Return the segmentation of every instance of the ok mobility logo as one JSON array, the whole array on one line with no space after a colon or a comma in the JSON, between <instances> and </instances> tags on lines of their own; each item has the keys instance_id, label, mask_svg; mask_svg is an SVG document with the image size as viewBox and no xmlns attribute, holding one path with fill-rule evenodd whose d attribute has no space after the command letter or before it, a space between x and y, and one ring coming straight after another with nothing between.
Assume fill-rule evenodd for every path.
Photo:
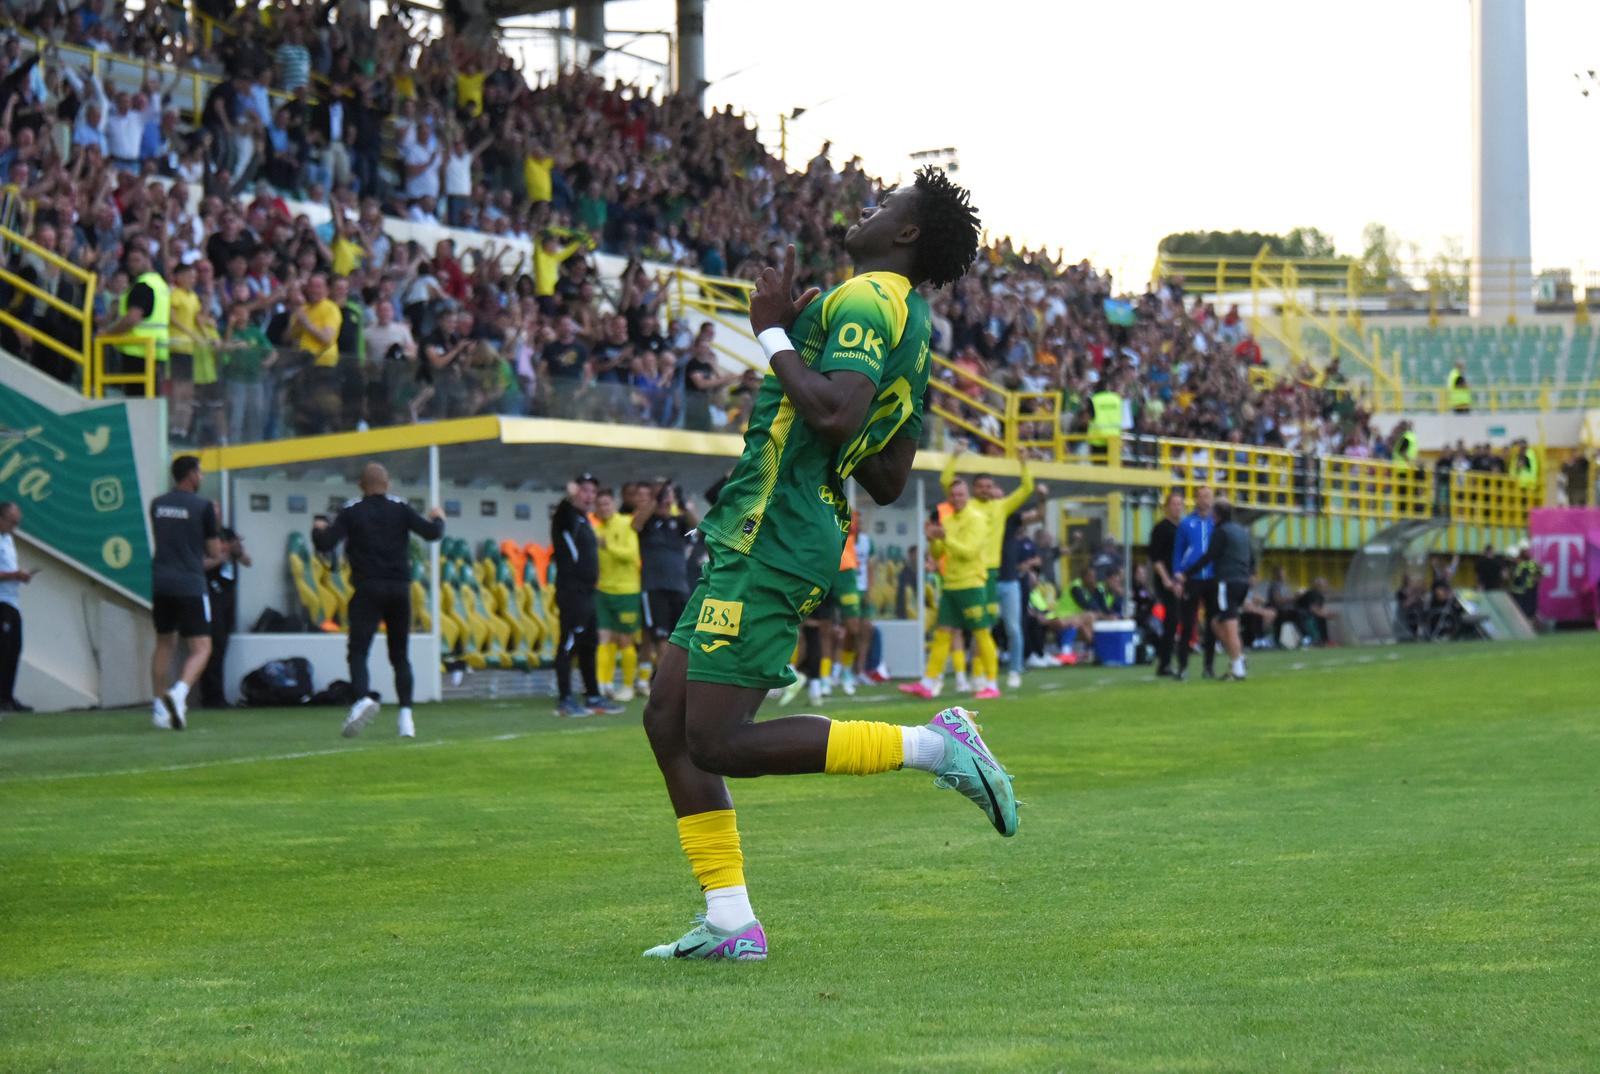
<instances>
[{"instance_id":1,"label":"ok mobility logo","mask_svg":"<svg viewBox=\"0 0 1600 1074\"><path fill-rule=\"evenodd\" d=\"M702 604L698 618L696 632L723 636L713 642L700 644L702 651L708 654L732 644L731 639L739 636L743 606L742 602L718 600L706 597Z\"/></svg>"}]
</instances>

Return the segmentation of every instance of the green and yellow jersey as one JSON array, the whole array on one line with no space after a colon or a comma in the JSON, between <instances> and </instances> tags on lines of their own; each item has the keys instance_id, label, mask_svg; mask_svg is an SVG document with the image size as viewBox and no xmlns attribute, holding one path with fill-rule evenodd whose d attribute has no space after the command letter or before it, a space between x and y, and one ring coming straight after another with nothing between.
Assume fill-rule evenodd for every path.
<instances>
[{"instance_id":1,"label":"green and yellow jersey","mask_svg":"<svg viewBox=\"0 0 1600 1074\"><path fill-rule=\"evenodd\" d=\"M590 516L595 534L604 544L598 549L599 569L597 588L600 593L622 595L637 594L641 591L640 570L641 562L638 535L632 525L631 516L617 513L603 522L596 516Z\"/></svg>"},{"instance_id":2,"label":"green and yellow jersey","mask_svg":"<svg viewBox=\"0 0 1600 1074\"><path fill-rule=\"evenodd\" d=\"M973 498L962 510L949 514L943 521L944 537L932 543L930 550L936 558L943 557L943 583L945 592L984 588L988 571L984 560L990 525L988 515Z\"/></svg>"},{"instance_id":3,"label":"green and yellow jersey","mask_svg":"<svg viewBox=\"0 0 1600 1074\"><path fill-rule=\"evenodd\" d=\"M773 374L765 376L746 430L744 450L718 500L699 526L708 540L827 590L833 584L850 517L843 483L863 460L879 452L896 436L920 437L923 401L929 374L930 315L926 303L899 274L874 272L851 278L806 307L788 334L805 363L822 374L844 369L868 377L878 389L859 431L843 445L835 449L805 424Z\"/></svg>"}]
</instances>

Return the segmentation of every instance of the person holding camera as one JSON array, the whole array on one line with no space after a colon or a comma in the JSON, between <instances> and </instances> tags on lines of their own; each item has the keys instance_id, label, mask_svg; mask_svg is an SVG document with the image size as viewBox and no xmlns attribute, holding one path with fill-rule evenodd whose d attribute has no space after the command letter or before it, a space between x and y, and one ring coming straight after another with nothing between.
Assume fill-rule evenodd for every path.
<instances>
[{"instance_id":1,"label":"person holding camera","mask_svg":"<svg viewBox=\"0 0 1600 1074\"><path fill-rule=\"evenodd\" d=\"M650 654L669 637L682 615L690 593L688 559L690 548L690 533L696 526L695 516L680 507L678 490L668 479L662 479L653 483L641 483L637 488L632 523L639 535L646 655ZM641 687L648 686L643 680L651 665L641 661Z\"/></svg>"}]
</instances>

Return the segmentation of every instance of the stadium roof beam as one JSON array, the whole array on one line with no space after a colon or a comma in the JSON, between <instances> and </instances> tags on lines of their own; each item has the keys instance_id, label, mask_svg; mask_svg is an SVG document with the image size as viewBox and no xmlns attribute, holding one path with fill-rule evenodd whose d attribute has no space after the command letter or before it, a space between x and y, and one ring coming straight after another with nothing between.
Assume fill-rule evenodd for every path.
<instances>
[{"instance_id":1,"label":"stadium roof beam","mask_svg":"<svg viewBox=\"0 0 1600 1074\"><path fill-rule=\"evenodd\" d=\"M454 0L444 0L444 11L463 33L485 33L502 19L574 9L576 38L594 54L605 52L604 0ZM700 100L708 83L705 76L704 0L676 0L675 85L678 91Z\"/></svg>"},{"instance_id":2,"label":"stadium roof beam","mask_svg":"<svg viewBox=\"0 0 1600 1074\"><path fill-rule=\"evenodd\" d=\"M363 461L374 456L411 452L420 473L427 447L440 446L444 471L449 480L470 478L514 488L534 480L540 487L559 488L574 473L590 469L605 479L618 479L618 473L672 475L689 487L705 488L729 471L743 449L743 437L725 433L704 433L637 426L518 417L481 416L429 423L204 449L198 453L207 472L270 468L301 476L311 472L338 473L353 477ZM1054 497L1099 496L1118 491L1158 491L1170 482L1161 471L1128 468L1114 469L1085 462L1031 462L1035 476L1050 483ZM943 452L920 451L913 468L921 474L938 475L947 460ZM985 470L1005 477L1021 473L1015 458L982 458Z\"/></svg>"}]
</instances>

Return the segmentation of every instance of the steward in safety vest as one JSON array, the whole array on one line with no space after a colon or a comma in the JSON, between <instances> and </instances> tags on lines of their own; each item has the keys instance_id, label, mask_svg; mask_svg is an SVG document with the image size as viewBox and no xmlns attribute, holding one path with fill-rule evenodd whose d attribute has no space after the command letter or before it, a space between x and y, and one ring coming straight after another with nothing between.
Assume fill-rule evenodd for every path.
<instances>
[{"instance_id":1,"label":"steward in safety vest","mask_svg":"<svg viewBox=\"0 0 1600 1074\"><path fill-rule=\"evenodd\" d=\"M118 319L101 332L102 336L133 336L153 341L158 381L166 369L169 356L170 292L167 282L153 268L148 253L136 246L128 251L125 261L125 268L133 284L119 302ZM145 349L143 345L130 343L117 348L123 356L122 371L132 373L143 372ZM142 388L130 385L125 389L129 395L142 395Z\"/></svg>"},{"instance_id":2,"label":"steward in safety vest","mask_svg":"<svg viewBox=\"0 0 1600 1074\"><path fill-rule=\"evenodd\" d=\"M1091 396L1092 415L1089 430L1089 442L1095 446L1104 447L1121 437L1123 420L1123 397L1108 384Z\"/></svg>"},{"instance_id":3,"label":"steward in safety vest","mask_svg":"<svg viewBox=\"0 0 1600 1074\"><path fill-rule=\"evenodd\" d=\"M1511 473L1521 488L1528 489L1535 489L1539 488L1541 469L1537 452L1524 440L1518 440L1513 444Z\"/></svg>"},{"instance_id":4,"label":"steward in safety vest","mask_svg":"<svg viewBox=\"0 0 1600 1074\"><path fill-rule=\"evenodd\" d=\"M1412 468L1417 467L1418 457L1418 443L1410 422L1402 422L1398 428L1392 453L1395 461Z\"/></svg>"},{"instance_id":5,"label":"steward in safety vest","mask_svg":"<svg viewBox=\"0 0 1600 1074\"><path fill-rule=\"evenodd\" d=\"M1528 545L1524 544L1519 551L1518 557L1512 565L1509 589L1515 601L1527 617L1531 620L1536 616L1538 588L1542 575L1542 567L1533 559Z\"/></svg>"},{"instance_id":6,"label":"steward in safety vest","mask_svg":"<svg viewBox=\"0 0 1600 1074\"><path fill-rule=\"evenodd\" d=\"M1470 413L1472 404L1472 393L1465 376L1462 363L1457 361L1447 377L1447 386L1448 402L1453 412L1460 413Z\"/></svg>"}]
</instances>

